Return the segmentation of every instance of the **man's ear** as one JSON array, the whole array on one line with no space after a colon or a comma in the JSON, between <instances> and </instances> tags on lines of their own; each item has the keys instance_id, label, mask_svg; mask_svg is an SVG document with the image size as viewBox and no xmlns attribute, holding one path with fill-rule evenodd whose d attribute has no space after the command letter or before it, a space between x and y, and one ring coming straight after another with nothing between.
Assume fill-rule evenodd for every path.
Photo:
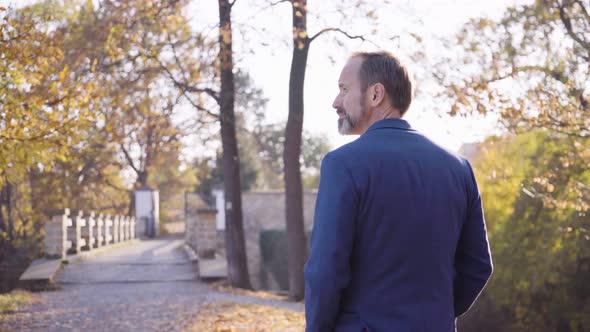
<instances>
[{"instance_id":1,"label":"man's ear","mask_svg":"<svg viewBox=\"0 0 590 332\"><path fill-rule=\"evenodd\" d=\"M377 106L384 100L385 96L385 88L382 83L375 83L369 90L369 100L372 106Z\"/></svg>"}]
</instances>

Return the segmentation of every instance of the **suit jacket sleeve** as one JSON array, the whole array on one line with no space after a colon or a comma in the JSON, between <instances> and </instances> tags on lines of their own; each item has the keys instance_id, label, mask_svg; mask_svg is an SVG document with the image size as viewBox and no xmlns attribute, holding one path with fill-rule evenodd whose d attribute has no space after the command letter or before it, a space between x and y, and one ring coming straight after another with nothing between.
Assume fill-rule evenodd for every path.
<instances>
[{"instance_id":1,"label":"suit jacket sleeve","mask_svg":"<svg viewBox=\"0 0 590 332\"><path fill-rule=\"evenodd\" d=\"M454 302L455 317L457 317L463 314L471 307L489 279L492 273L492 264L484 217L481 197L471 166L467 162L468 172L468 193L469 193L467 214L461 232L455 256Z\"/></svg>"},{"instance_id":2,"label":"suit jacket sleeve","mask_svg":"<svg viewBox=\"0 0 590 332\"><path fill-rule=\"evenodd\" d=\"M305 266L305 272L306 286L305 291L306 331L333 331L338 314L342 292L350 282L350 258L353 245L358 204L358 194L351 175L343 163L337 161L334 155L328 153L322 162L318 195L316 205L311 243L310 256Z\"/></svg>"}]
</instances>

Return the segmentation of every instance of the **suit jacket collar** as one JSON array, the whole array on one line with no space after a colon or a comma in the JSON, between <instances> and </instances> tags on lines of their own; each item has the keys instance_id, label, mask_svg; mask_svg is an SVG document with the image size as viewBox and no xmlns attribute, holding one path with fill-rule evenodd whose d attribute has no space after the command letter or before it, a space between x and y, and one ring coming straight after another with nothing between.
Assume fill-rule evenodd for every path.
<instances>
[{"instance_id":1,"label":"suit jacket collar","mask_svg":"<svg viewBox=\"0 0 590 332\"><path fill-rule=\"evenodd\" d=\"M401 130L412 131L414 130L407 121L402 119L396 118L390 118L386 119L380 120L376 122L368 128L367 132L378 129L387 128L399 129Z\"/></svg>"}]
</instances>

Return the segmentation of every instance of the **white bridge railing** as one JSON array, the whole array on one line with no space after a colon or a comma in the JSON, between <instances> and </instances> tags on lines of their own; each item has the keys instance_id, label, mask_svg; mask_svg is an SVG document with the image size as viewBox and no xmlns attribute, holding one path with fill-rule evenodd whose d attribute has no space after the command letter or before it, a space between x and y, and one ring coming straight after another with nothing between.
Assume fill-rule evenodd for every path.
<instances>
[{"instance_id":1,"label":"white bridge railing","mask_svg":"<svg viewBox=\"0 0 590 332\"><path fill-rule=\"evenodd\" d=\"M87 251L136 238L136 233L135 228L136 224L135 217L116 215L95 214L95 212L71 211L67 208L58 212L52 216L51 220L45 223L45 237L44 241L46 258L58 258L65 260L68 253L77 254L83 251Z\"/></svg>"}]
</instances>

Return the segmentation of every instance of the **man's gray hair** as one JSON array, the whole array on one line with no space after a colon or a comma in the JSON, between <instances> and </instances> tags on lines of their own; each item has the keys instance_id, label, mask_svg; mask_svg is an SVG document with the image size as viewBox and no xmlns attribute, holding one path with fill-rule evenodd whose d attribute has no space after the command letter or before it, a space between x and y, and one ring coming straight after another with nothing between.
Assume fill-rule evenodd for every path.
<instances>
[{"instance_id":1,"label":"man's gray hair","mask_svg":"<svg viewBox=\"0 0 590 332\"><path fill-rule=\"evenodd\" d=\"M412 101L413 95L413 82L407 69L395 55L385 51L377 52L357 52L352 54L351 58L359 57L363 59L359 72L359 76L361 85L361 93L364 95L369 86L378 83L383 84L393 106L403 115L408 109Z\"/></svg>"}]
</instances>

